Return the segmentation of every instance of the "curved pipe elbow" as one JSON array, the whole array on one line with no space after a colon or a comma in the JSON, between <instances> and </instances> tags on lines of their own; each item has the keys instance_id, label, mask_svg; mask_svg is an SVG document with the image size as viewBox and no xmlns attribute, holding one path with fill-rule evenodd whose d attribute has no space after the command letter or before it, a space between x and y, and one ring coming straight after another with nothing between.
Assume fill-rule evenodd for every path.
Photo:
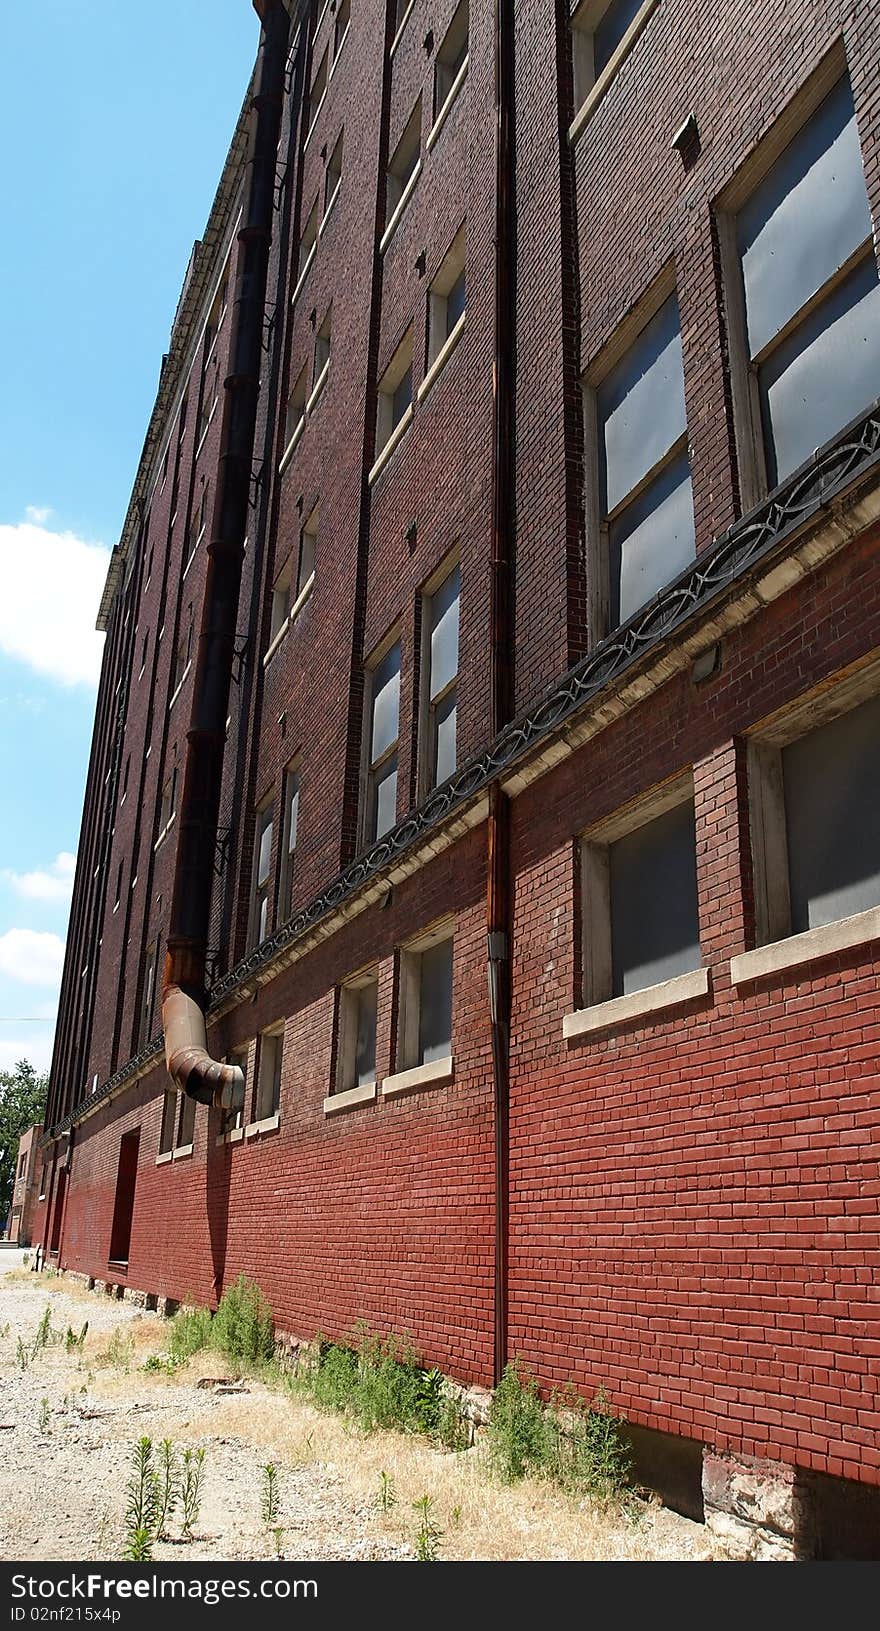
<instances>
[{"instance_id":1,"label":"curved pipe elbow","mask_svg":"<svg viewBox=\"0 0 880 1631\"><path fill-rule=\"evenodd\" d=\"M205 1014L199 1004L178 985L168 985L163 992L162 1009L166 1064L169 1075L177 1088L195 1101L223 1111L238 1111L244 1106L244 1075L240 1067L212 1060L207 1049Z\"/></svg>"}]
</instances>

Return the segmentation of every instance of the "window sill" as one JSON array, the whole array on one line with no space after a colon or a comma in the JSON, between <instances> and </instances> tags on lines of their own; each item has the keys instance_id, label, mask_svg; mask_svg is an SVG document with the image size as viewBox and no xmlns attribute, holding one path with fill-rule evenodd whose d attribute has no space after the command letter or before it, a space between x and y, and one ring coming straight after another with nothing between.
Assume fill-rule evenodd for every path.
<instances>
[{"instance_id":1,"label":"window sill","mask_svg":"<svg viewBox=\"0 0 880 1631\"><path fill-rule=\"evenodd\" d=\"M247 1125L244 1130L245 1139L249 1139L270 1133L278 1130L280 1126L280 1111L276 1111L273 1115Z\"/></svg>"},{"instance_id":2,"label":"window sill","mask_svg":"<svg viewBox=\"0 0 880 1631\"><path fill-rule=\"evenodd\" d=\"M437 1087L451 1083L453 1079L454 1069L454 1059L450 1056L427 1063L385 1078L381 1088L383 1098L394 1097L425 1088Z\"/></svg>"},{"instance_id":3,"label":"window sill","mask_svg":"<svg viewBox=\"0 0 880 1631\"><path fill-rule=\"evenodd\" d=\"M295 305L312 265L316 255L317 245L317 237L315 242L312 246L307 256L306 260L300 273L291 298L291 306Z\"/></svg>"},{"instance_id":4,"label":"window sill","mask_svg":"<svg viewBox=\"0 0 880 1631\"><path fill-rule=\"evenodd\" d=\"M324 1115L331 1115L361 1106L370 1103L375 1103L377 1098L377 1085L375 1081L352 1089L337 1093L324 1099L323 1103Z\"/></svg>"},{"instance_id":5,"label":"window sill","mask_svg":"<svg viewBox=\"0 0 880 1631\"><path fill-rule=\"evenodd\" d=\"M306 403L306 415L309 416L313 411L325 387L329 371L330 364L328 359L316 381L311 394Z\"/></svg>"},{"instance_id":6,"label":"window sill","mask_svg":"<svg viewBox=\"0 0 880 1631\"><path fill-rule=\"evenodd\" d=\"M238 1127L227 1133L218 1135L215 1141L216 1147L222 1147L228 1144L233 1144L242 1141L244 1137L244 1127Z\"/></svg>"},{"instance_id":7,"label":"window sill","mask_svg":"<svg viewBox=\"0 0 880 1631\"><path fill-rule=\"evenodd\" d=\"M799 967L840 952L858 948L880 939L880 906L766 945L733 958L730 964L731 983L735 986Z\"/></svg>"},{"instance_id":8,"label":"window sill","mask_svg":"<svg viewBox=\"0 0 880 1631\"><path fill-rule=\"evenodd\" d=\"M574 119L569 131L569 140L573 145L579 138L625 59L635 44L659 0L646 0L644 4L634 18L602 72L590 90Z\"/></svg>"},{"instance_id":9,"label":"window sill","mask_svg":"<svg viewBox=\"0 0 880 1631\"><path fill-rule=\"evenodd\" d=\"M299 613L311 594L316 576L313 572L300 592L292 606L284 622L274 637L263 658L263 667L267 667L279 648L289 630L298 617Z\"/></svg>"},{"instance_id":10,"label":"window sill","mask_svg":"<svg viewBox=\"0 0 880 1631\"><path fill-rule=\"evenodd\" d=\"M424 401L458 344L464 331L465 313L463 312L427 372L417 392L417 399L420 403Z\"/></svg>"},{"instance_id":11,"label":"window sill","mask_svg":"<svg viewBox=\"0 0 880 1631\"><path fill-rule=\"evenodd\" d=\"M171 711L185 684L192 666L192 660L187 663L180 680L173 693L169 702L169 712Z\"/></svg>"},{"instance_id":12,"label":"window sill","mask_svg":"<svg viewBox=\"0 0 880 1631\"><path fill-rule=\"evenodd\" d=\"M173 1156L173 1151L167 1151L157 1156L156 1161L156 1165L158 1166L171 1163Z\"/></svg>"},{"instance_id":13,"label":"window sill","mask_svg":"<svg viewBox=\"0 0 880 1631\"><path fill-rule=\"evenodd\" d=\"M187 1145L176 1147L171 1154L174 1161L192 1156L194 1148L193 1142Z\"/></svg>"},{"instance_id":14,"label":"window sill","mask_svg":"<svg viewBox=\"0 0 880 1631\"><path fill-rule=\"evenodd\" d=\"M393 58L398 48L415 4L415 0L409 0L389 50L389 58Z\"/></svg>"},{"instance_id":15,"label":"window sill","mask_svg":"<svg viewBox=\"0 0 880 1631\"><path fill-rule=\"evenodd\" d=\"M176 818L176 811L170 818L160 833L154 845L154 853L156 853L168 835L173 825ZM132 888L135 886L133 882ZM135 878L134 882L138 881Z\"/></svg>"},{"instance_id":16,"label":"window sill","mask_svg":"<svg viewBox=\"0 0 880 1631\"><path fill-rule=\"evenodd\" d=\"M631 1021L657 1013L707 995L709 991L709 970L702 967L656 984L566 1015L563 1020L563 1038L569 1040L626 1024Z\"/></svg>"},{"instance_id":17,"label":"window sill","mask_svg":"<svg viewBox=\"0 0 880 1631\"><path fill-rule=\"evenodd\" d=\"M466 54L464 60L445 100L437 115L431 130L427 138L427 151L430 152L439 139L452 107L458 96L468 72L470 54Z\"/></svg>"},{"instance_id":18,"label":"window sill","mask_svg":"<svg viewBox=\"0 0 880 1631\"><path fill-rule=\"evenodd\" d=\"M302 436L305 425L305 413L304 413L285 450L279 463L279 475L283 474L293 455Z\"/></svg>"},{"instance_id":19,"label":"window sill","mask_svg":"<svg viewBox=\"0 0 880 1631\"><path fill-rule=\"evenodd\" d=\"M413 416L413 408L411 403L377 458L369 474L369 486L373 485L389 461L411 423Z\"/></svg>"},{"instance_id":20,"label":"window sill","mask_svg":"<svg viewBox=\"0 0 880 1631\"><path fill-rule=\"evenodd\" d=\"M407 183L387 225L380 242L380 253L384 254L394 235L420 176L422 167L421 159L419 159Z\"/></svg>"},{"instance_id":21,"label":"window sill","mask_svg":"<svg viewBox=\"0 0 880 1631\"><path fill-rule=\"evenodd\" d=\"M318 239L322 237L332 214L341 190L341 178L326 204L324 214L318 229Z\"/></svg>"}]
</instances>

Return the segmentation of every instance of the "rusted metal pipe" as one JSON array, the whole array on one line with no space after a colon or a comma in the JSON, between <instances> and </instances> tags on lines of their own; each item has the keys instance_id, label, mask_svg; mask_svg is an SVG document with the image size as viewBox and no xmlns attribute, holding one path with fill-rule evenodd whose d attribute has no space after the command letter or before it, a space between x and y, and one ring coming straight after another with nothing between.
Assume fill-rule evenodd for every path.
<instances>
[{"instance_id":1,"label":"rusted metal pipe","mask_svg":"<svg viewBox=\"0 0 880 1631\"><path fill-rule=\"evenodd\" d=\"M196 1101L227 1109L243 1107L244 1079L241 1069L212 1060L206 1038L206 964L229 699L248 516L260 382L262 339L273 219L276 161L283 100L290 17L282 0L260 0L262 30L250 116L249 149L235 291L232 304L229 376L225 380L218 470L178 825L179 831L163 979L162 1012L167 1070L175 1085Z\"/></svg>"}]
</instances>

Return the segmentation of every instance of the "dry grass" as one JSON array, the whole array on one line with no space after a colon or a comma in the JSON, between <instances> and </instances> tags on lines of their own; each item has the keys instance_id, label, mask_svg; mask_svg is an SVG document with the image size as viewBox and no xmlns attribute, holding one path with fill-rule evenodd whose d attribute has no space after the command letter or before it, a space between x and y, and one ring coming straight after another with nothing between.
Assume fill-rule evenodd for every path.
<instances>
[{"instance_id":1,"label":"dry grass","mask_svg":"<svg viewBox=\"0 0 880 1631\"><path fill-rule=\"evenodd\" d=\"M172 1374L142 1370L148 1355L168 1351L168 1322L88 1292L76 1282L48 1281L26 1272L13 1278L32 1287L45 1307L45 1292L62 1291L100 1314L100 1329L89 1331L83 1355L67 1355L71 1381L87 1380L91 1398L114 1406L113 1437L123 1425L116 1414L121 1404L150 1402L149 1431L155 1440L167 1436L178 1442L236 1443L279 1465L283 1500L285 1473L301 1478L309 1467L336 1486L348 1506L363 1513L390 1542L413 1542L418 1520L412 1504L427 1494L432 1500L432 1518L440 1531L439 1557L450 1560L690 1560L711 1556L705 1529L656 1505L633 1500L623 1509L603 1510L589 1501L569 1498L549 1484L529 1479L513 1487L499 1485L489 1474L484 1434L466 1453L445 1452L420 1437L385 1430L366 1435L341 1416L325 1413L283 1387L248 1379L247 1392L223 1397L194 1391L200 1378L229 1378L235 1370L221 1353L203 1349ZM379 1494L383 1472L393 1481L396 1501L389 1513L380 1512ZM110 1357L115 1332L117 1364ZM120 1347L128 1363L118 1363Z\"/></svg>"}]
</instances>

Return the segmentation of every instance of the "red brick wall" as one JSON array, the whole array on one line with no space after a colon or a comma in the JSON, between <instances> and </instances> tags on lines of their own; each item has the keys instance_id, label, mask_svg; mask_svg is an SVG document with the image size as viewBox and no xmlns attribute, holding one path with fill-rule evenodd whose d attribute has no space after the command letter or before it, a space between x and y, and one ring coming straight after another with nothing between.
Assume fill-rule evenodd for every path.
<instances>
[{"instance_id":1,"label":"red brick wall","mask_svg":"<svg viewBox=\"0 0 880 1631\"><path fill-rule=\"evenodd\" d=\"M722 673L697 689L686 675L609 729L514 804L515 931L511 1123L510 1348L549 1386L573 1381L588 1393L602 1385L628 1417L653 1428L847 1477L880 1481L876 1363L880 1330L873 1285L880 1172L876 1149L880 1047L876 948L864 948L737 989L730 988L729 959L753 944L742 731L880 643L880 537L876 531L857 548L789 594L725 644ZM574 835L689 765L694 769L702 952L711 972L711 997L679 1011L568 1044L562 1040L562 1016L576 1007Z\"/></svg>"},{"instance_id":2,"label":"red brick wall","mask_svg":"<svg viewBox=\"0 0 880 1631\"><path fill-rule=\"evenodd\" d=\"M303 964L298 964L228 1022L224 1046L246 1041L280 1017L286 1017L279 1131L218 1148L214 1118L198 1110L194 1155L157 1166L164 1078L158 1071L83 1124L77 1136L62 1258L65 1267L100 1278L120 1278L107 1266L120 1137L140 1125L141 1141L127 1284L154 1293L209 1303L242 1270L255 1278L269 1296L280 1328L297 1334L341 1336L363 1317L376 1329L408 1332L432 1360L459 1376L491 1382L492 1276L494 1238L491 1055L484 1000L483 832L460 843L453 863L443 858L396 892L389 908L366 913ZM322 1099L330 1092L335 983L369 962L379 964L380 994L377 1070L381 1078L392 1070L394 950L402 938L450 911L455 912L455 1083L325 1118Z\"/></svg>"}]
</instances>

